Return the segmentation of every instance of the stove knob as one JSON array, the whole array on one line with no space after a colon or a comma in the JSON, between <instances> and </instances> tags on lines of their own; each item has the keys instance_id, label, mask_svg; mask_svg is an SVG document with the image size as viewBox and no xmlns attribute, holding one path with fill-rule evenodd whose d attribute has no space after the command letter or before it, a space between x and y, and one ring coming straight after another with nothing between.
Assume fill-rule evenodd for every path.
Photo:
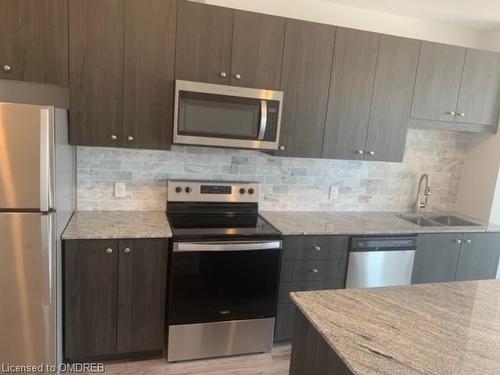
<instances>
[{"instance_id":1,"label":"stove knob","mask_svg":"<svg viewBox=\"0 0 500 375\"><path fill-rule=\"evenodd\" d=\"M246 190L244 188L240 188L239 191L240 194L245 194Z\"/></svg>"},{"instance_id":2,"label":"stove knob","mask_svg":"<svg viewBox=\"0 0 500 375\"><path fill-rule=\"evenodd\" d=\"M255 190L253 188L249 188L248 190L248 194L250 194L250 195L254 194Z\"/></svg>"},{"instance_id":3,"label":"stove knob","mask_svg":"<svg viewBox=\"0 0 500 375\"><path fill-rule=\"evenodd\" d=\"M186 193L190 193L192 190L192 188L190 187L186 187L185 190Z\"/></svg>"},{"instance_id":4,"label":"stove knob","mask_svg":"<svg viewBox=\"0 0 500 375\"><path fill-rule=\"evenodd\" d=\"M178 185L175 189L176 194L177 193L181 193L182 192L182 188L179 186Z\"/></svg>"}]
</instances>

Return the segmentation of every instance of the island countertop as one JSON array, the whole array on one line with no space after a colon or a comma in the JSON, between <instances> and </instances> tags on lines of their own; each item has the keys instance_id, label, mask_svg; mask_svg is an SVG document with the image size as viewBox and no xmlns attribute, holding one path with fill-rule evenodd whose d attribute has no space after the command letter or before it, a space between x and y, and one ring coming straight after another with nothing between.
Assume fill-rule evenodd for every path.
<instances>
[{"instance_id":1,"label":"island countertop","mask_svg":"<svg viewBox=\"0 0 500 375\"><path fill-rule=\"evenodd\" d=\"M404 287L361 289L350 289L331 291L299 292L291 293L291 298L307 320L338 356L353 374L500 374L500 280L483 281L416 285Z\"/></svg>"},{"instance_id":2,"label":"island countertop","mask_svg":"<svg viewBox=\"0 0 500 375\"><path fill-rule=\"evenodd\" d=\"M388 235L430 233L454 233L477 232L500 232L500 226L483 222L456 214L450 214L473 221L479 224L475 226L420 226L405 220L401 218L402 212L350 212L294 211L264 211L260 213L284 235ZM435 212L432 214L449 214L445 213Z\"/></svg>"},{"instance_id":3,"label":"island countertop","mask_svg":"<svg viewBox=\"0 0 500 375\"><path fill-rule=\"evenodd\" d=\"M169 238L173 236L166 215L165 211L77 211L73 215L62 236L62 240L87 239L121 239L144 238Z\"/></svg>"}]
</instances>

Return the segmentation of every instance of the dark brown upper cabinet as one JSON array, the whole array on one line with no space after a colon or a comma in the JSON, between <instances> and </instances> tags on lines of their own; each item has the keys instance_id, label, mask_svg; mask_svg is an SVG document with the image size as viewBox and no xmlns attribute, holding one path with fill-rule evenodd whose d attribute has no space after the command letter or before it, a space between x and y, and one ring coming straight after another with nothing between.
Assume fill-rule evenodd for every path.
<instances>
[{"instance_id":1,"label":"dark brown upper cabinet","mask_svg":"<svg viewBox=\"0 0 500 375\"><path fill-rule=\"evenodd\" d=\"M176 79L223 84L228 84L230 80L231 56L231 41L234 13L233 9L206 5L185 0L179 0L177 36L175 63L175 75Z\"/></svg>"},{"instance_id":2,"label":"dark brown upper cabinet","mask_svg":"<svg viewBox=\"0 0 500 375\"><path fill-rule=\"evenodd\" d=\"M125 15L124 85L123 120L123 142L128 147L163 149L169 149L172 142L172 133L174 90L174 63L177 1L153 0L126 0Z\"/></svg>"},{"instance_id":3,"label":"dark brown upper cabinet","mask_svg":"<svg viewBox=\"0 0 500 375\"><path fill-rule=\"evenodd\" d=\"M419 65L412 106L410 125L420 127L433 127L448 130L457 130L475 132L496 132L498 122L500 99L500 54L428 42L422 42Z\"/></svg>"},{"instance_id":4,"label":"dark brown upper cabinet","mask_svg":"<svg viewBox=\"0 0 500 375\"><path fill-rule=\"evenodd\" d=\"M376 66L380 34L344 28L337 28L334 56L332 67L328 106L323 146L323 157L337 159L364 159L364 154Z\"/></svg>"},{"instance_id":5,"label":"dark brown upper cabinet","mask_svg":"<svg viewBox=\"0 0 500 375\"><path fill-rule=\"evenodd\" d=\"M1 0L0 5L0 79L10 79L62 85L68 85L68 0L46 0L42 1L26 0Z\"/></svg>"},{"instance_id":6,"label":"dark brown upper cabinet","mask_svg":"<svg viewBox=\"0 0 500 375\"><path fill-rule=\"evenodd\" d=\"M76 144L98 146L118 146L122 143L123 121L123 78L124 10L124 2L120 0L69 0L69 28L70 86L70 142Z\"/></svg>"},{"instance_id":7,"label":"dark brown upper cabinet","mask_svg":"<svg viewBox=\"0 0 500 375\"><path fill-rule=\"evenodd\" d=\"M408 119L418 60L420 41L387 35L381 35L375 77L365 152L365 160L399 162L403 160L408 126Z\"/></svg>"},{"instance_id":8,"label":"dark brown upper cabinet","mask_svg":"<svg viewBox=\"0 0 500 375\"><path fill-rule=\"evenodd\" d=\"M337 32L325 133L323 148L323 157L339 159L401 162L403 158L406 141L408 114L417 65L419 48L419 41L362 31L340 28Z\"/></svg>"},{"instance_id":9,"label":"dark brown upper cabinet","mask_svg":"<svg viewBox=\"0 0 500 375\"><path fill-rule=\"evenodd\" d=\"M70 140L72 144L96 146L133 147L164 149L170 148L172 135L175 32L177 5L176 0L70 0L69 7L70 31Z\"/></svg>"},{"instance_id":10,"label":"dark brown upper cabinet","mask_svg":"<svg viewBox=\"0 0 500 375\"><path fill-rule=\"evenodd\" d=\"M335 27L326 25L296 20L286 19L286 27L281 84L281 89L284 93L284 101L280 140L281 144L280 149L276 154L286 156L319 158L322 154L323 137L325 125L331 68L335 37Z\"/></svg>"},{"instance_id":11,"label":"dark brown upper cabinet","mask_svg":"<svg viewBox=\"0 0 500 375\"><path fill-rule=\"evenodd\" d=\"M275 89L279 88L285 22L283 18L213 6L183 0L179 2L177 35L175 79L196 81L256 88Z\"/></svg>"},{"instance_id":12,"label":"dark brown upper cabinet","mask_svg":"<svg viewBox=\"0 0 500 375\"><path fill-rule=\"evenodd\" d=\"M285 19L280 17L271 16L255 13L240 11L235 11L233 35L231 67L231 84L238 86L279 90L282 63L285 25Z\"/></svg>"}]
</instances>

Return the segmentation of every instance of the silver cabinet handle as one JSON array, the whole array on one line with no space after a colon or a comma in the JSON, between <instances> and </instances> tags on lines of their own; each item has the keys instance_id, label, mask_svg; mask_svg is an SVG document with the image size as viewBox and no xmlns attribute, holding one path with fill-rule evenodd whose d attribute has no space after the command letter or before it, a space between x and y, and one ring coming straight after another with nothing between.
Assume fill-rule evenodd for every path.
<instances>
[{"instance_id":1,"label":"silver cabinet handle","mask_svg":"<svg viewBox=\"0 0 500 375\"><path fill-rule=\"evenodd\" d=\"M316 245L315 247L314 245L314 250L318 252L321 251L321 247Z\"/></svg>"},{"instance_id":2,"label":"silver cabinet handle","mask_svg":"<svg viewBox=\"0 0 500 375\"><path fill-rule=\"evenodd\" d=\"M239 80L240 78L241 80L241 75L237 73L234 75L235 78Z\"/></svg>"},{"instance_id":3,"label":"silver cabinet handle","mask_svg":"<svg viewBox=\"0 0 500 375\"><path fill-rule=\"evenodd\" d=\"M225 72L221 72L220 75L220 77L224 78L227 77L227 73Z\"/></svg>"},{"instance_id":4,"label":"silver cabinet handle","mask_svg":"<svg viewBox=\"0 0 500 375\"><path fill-rule=\"evenodd\" d=\"M10 65L6 64L2 66L2 68L4 72L10 72L12 71L12 67Z\"/></svg>"},{"instance_id":5,"label":"silver cabinet handle","mask_svg":"<svg viewBox=\"0 0 500 375\"><path fill-rule=\"evenodd\" d=\"M110 248L109 248L106 250L107 254L112 254L113 250Z\"/></svg>"},{"instance_id":6,"label":"silver cabinet handle","mask_svg":"<svg viewBox=\"0 0 500 375\"><path fill-rule=\"evenodd\" d=\"M464 241L468 244L471 244L473 242L469 239Z\"/></svg>"},{"instance_id":7,"label":"silver cabinet handle","mask_svg":"<svg viewBox=\"0 0 500 375\"><path fill-rule=\"evenodd\" d=\"M112 138L110 139L114 141L118 139L118 137L117 136L113 134L113 136L112 134L110 138Z\"/></svg>"},{"instance_id":8,"label":"silver cabinet handle","mask_svg":"<svg viewBox=\"0 0 500 375\"><path fill-rule=\"evenodd\" d=\"M465 115L465 113L459 113L457 114L461 117L464 117Z\"/></svg>"},{"instance_id":9,"label":"silver cabinet handle","mask_svg":"<svg viewBox=\"0 0 500 375\"><path fill-rule=\"evenodd\" d=\"M453 111L448 111L450 112L446 112L446 114L453 116L456 116L457 113Z\"/></svg>"},{"instance_id":10,"label":"silver cabinet handle","mask_svg":"<svg viewBox=\"0 0 500 375\"><path fill-rule=\"evenodd\" d=\"M319 272L318 269L313 268L311 271L311 273L313 273L317 274Z\"/></svg>"},{"instance_id":11,"label":"silver cabinet handle","mask_svg":"<svg viewBox=\"0 0 500 375\"><path fill-rule=\"evenodd\" d=\"M129 142L133 142L134 141L134 137L132 136L128 136L127 139Z\"/></svg>"},{"instance_id":12,"label":"silver cabinet handle","mask_svg":"<svg viewBox=\"0 0 500 375\"><path fill-rule=\"evenodd\" d=\"M367 153L371 156L375 155L375 152L374 151L370 151Z\"/></svg>"},{"instance_id":13,"label":"silver cabinet handle","mask_svg":"<svg viewBox=\"0 0 500 375\"><path fill-rule=\"evenodd\" d=\"M458 239L454 241L457 243L460 244L462 243L462 240Z\"/></svg>"},{"instance_id":14,"label":"silver cabinet handle","mask_svg":"<svg viewBox=\"0 0 500 375\"><path fill-rule=\"evenodd\" d=\"M364 151L362 150L355 150L354 152L359 155L363 155L364 153Z\"/></svg>"},{"instance_id":15,"label":"silver cabinet handle","mask_svg":"<svg viewBox=\"0 0 500 375\"><path fill-rule=\"evenodd\" d=\"M131 249L129 248L125 248L124 250L124 254L125 253L127 254L131 252Z\"/></svg>"},{"instance_id":16,"label":"silver cabinet handle","mask_svg":"<svg viewBox=\"0 0 500 375\"><path fill-rule=\"evenodd\" d=\"M284 151L285 150L285 146L281 145L280 147L279 145L279 150Z\"/></svg>"}]
</instances>

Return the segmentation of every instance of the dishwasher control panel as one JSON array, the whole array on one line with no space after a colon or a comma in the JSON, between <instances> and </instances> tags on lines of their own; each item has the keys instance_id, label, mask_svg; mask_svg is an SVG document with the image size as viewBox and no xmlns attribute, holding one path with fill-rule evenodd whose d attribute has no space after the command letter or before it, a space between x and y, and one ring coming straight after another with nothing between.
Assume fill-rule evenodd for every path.
<instances>
[{"instance_id":1,"label":"dishwasher control panel","mask_svg":"<svg viewBox=\"0 0 500 375\"><path fill-rule=\"evenodd\" d=\"M351 244L351 251L366 251L387 250L416 249L416 237L374 237L370 238L353 238Z\"/></svg>"}]
</instances>

